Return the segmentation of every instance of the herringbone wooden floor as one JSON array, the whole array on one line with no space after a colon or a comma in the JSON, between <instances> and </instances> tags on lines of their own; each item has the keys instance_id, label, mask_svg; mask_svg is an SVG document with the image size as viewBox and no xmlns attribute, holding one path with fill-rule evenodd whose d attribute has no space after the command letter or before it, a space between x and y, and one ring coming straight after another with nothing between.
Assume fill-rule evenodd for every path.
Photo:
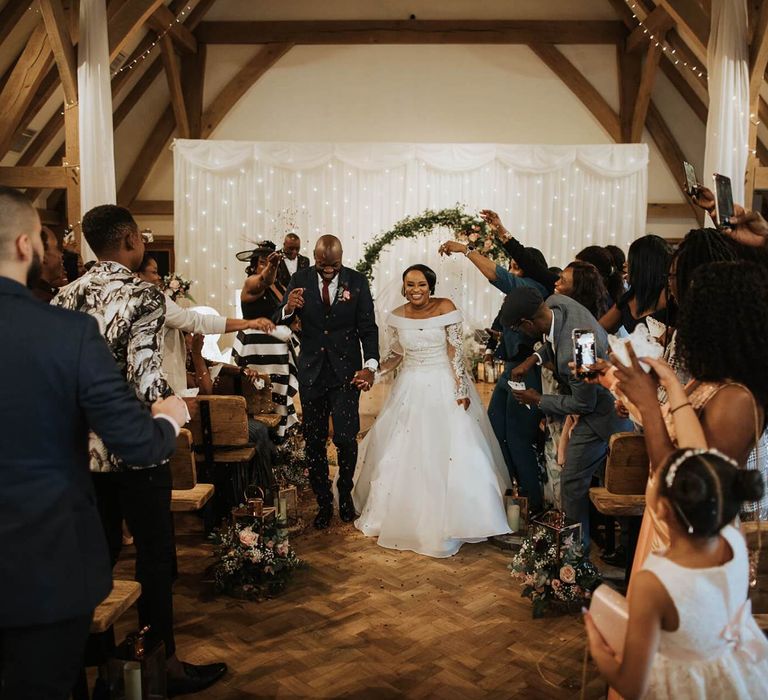
<instances>
[{"instance_id":1,"label":"herringbone wooden floor","mask_svg":"<svg viewBox=\"0 0 768 700\"><path fill-rule=\"evenodd\" d=\"M519 597L520 588L506 570L510 555L489 544L467 545L453 558L439 560L381 548L353 528L336 522L328 532L309 532L294 539L295 548L308 564L281 597L256 604L213 595L203 573L211 560L211 547L201 538L199 522L189 518L179 524L178 546L180 575L175 591L176 627L180 658L197 663L225 660L231 670L219 684L194 698L232 700L243 698L467 698L579 698L584 637L580 620L569 616L533 621L529 601ZM601 697L604 688L590 666L587 698ZM130 547L116 572L119 577L130 577L133 565ZM136 622L132 613L126 614L118 627L119 638Z\"/></svg>"}]
</instances>

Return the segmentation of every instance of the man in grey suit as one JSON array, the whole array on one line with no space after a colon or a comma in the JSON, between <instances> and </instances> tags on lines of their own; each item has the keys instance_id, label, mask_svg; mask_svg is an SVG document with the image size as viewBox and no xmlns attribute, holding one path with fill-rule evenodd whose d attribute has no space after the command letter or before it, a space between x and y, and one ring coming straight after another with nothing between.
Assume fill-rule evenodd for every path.
<instances>
[{"instance_id":1,"label":"man in grey suit","mask_svg":"<svg viewBox=\"0 0 768 700\"><path fill-rule=\"evenodd\" d=\"M584 545L589 546L589 489L594 474L603 469L610 437L614 433L633 429L632 423L616 415L614 398L608 390L598 385L586 383L572 373L569 364L573 359L572 330L577 329L591 330L595 338L595 354L597 358L607 358L608 345L606 332L588 310L570 297L555 294L544 300L538 290L528 287L515 289L507 295L501 310L502 325L517 329L533 337L543 337L544 343L534 355L512 371L512 379L522 375L534 364L551 364L556 378L568 394L542 395L530 388L512 392L520 402L539 407L543 413L556 416L576 415L579 419L570 437L561 482L563 507L567 516L581 522Z\"/></svg>"}]
</instances>

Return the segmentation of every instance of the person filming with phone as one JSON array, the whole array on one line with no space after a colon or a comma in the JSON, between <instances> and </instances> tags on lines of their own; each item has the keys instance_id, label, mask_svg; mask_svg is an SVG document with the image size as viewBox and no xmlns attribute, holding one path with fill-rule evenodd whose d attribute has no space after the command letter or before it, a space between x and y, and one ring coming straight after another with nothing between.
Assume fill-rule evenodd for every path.
<instances>
[{"instance_id":1,"label":"person filming with phone","mask_svg":"<svg viewBox=\"0 0 768 700\"><path fill-rule=\"evenodd\" d=\"M512 371L512 379L525 375L534 364L552 364L557 381L568 391L564 394L542 394L531 388L512 392L519 402L539 408L545 415L562 416L575 415L579 417L569 440L561 481L563 508L567 516L581 523L584 547L589 547L589 490L593 477L604 468L610 436L617 432L633 430L631 422L616 415L613 396L606 388L584 382L587 368L597 359L607 359L608 347L607 334L588 310L570 297L554 294L545 300L537 289L526 287L512 290L506 297L501 310L502 326L515 329L533 338L543 337L544 343L536 353ZM573 361L577 370L573 374L569 366Z\"/></svg>"}]
</instances>

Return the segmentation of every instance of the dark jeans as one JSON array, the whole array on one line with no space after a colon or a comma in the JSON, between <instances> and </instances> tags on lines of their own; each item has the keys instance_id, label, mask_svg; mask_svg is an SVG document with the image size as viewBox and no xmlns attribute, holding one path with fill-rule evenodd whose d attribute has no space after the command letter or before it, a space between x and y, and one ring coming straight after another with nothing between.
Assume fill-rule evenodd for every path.
<instances>
[{"instance_id":1,"label":"dark jeans","mask_svg":"<svg viewBox=\"0 0 768 700\"><path fill-rule=\"evenodd\" d=\"M164 642L167 656L175 654L172 589L175 558L175 547L172 516L170 509L171 475L169 466L165 464L153 468L115 473L93 473L93 477L98 503L113 566L117 562L122 545L122 520L125 520L133 537L136 550L136 580L142 585L142 593L137 604L140 626L151 625L147 640L151 646L160 641Z\"/></svg>"},{"instance_id":2,"label":"dark jeans","mask_svg":"<svg viewBox=\"0 0 768 700\"><path fill-rule=\"evenodd\" d=\"M358 452L357 435L360 429L359 412L359 390L350 384L343 384L338 381L330 367L326 364L319 382L320 390L316 385L308 396L300 387L303 415L303 428L306 444L306 453L310 482L320 507L332 506L333 498L328 470L327 449L327 440L329 432L329 417L333 418L334 440L338 455L339 473L337 484L340 497L345 498L351 494Z\"/></svg>"},{"instance_id":3,"label":"dark jeans","mask_svg":"<svg viewBox=\"0 0 768 700\"><path fill-rule=\"evenodd\" d=\"M64 700L68 698L83 663L83 655L92 618L91 614L46 625L0 629L0 700Z\"/></svg>"},{"instance_id":4,"label":"dark jeans","mask_svg":"<svg viewBox=\"0 0 768 700\"><path fill-rule=\"evenodd\" d=\"M489 405L488 416L502 452L511 478L517 482L521 494L529 499L530 513L536 513L543 508L542 486L539 480L539 469L536 448L539 426L542 416L541 412L535 408L527 408L515 399L507 383L510 378L510 369L520 363L507 363L504 373L497 382ZM526 374L524 381L527 387L541 392L541 381L539 368L534 368Z\"/></svg>"}]
</instances>

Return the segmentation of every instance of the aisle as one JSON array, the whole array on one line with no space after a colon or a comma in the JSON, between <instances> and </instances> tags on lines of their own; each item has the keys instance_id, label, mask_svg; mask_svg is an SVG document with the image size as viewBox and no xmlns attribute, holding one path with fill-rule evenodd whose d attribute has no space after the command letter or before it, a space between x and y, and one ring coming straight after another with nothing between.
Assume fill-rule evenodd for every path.
<instances>
[{"instance_id":1,"label":"aisle","mask_svg":"<svg viewBox=\"0 0 768 700\"><path fill-rule=\"evenodd\" d=\"M201 663L226 659L231 672L210 691L193 696L200 699L340 697L362 698L578 698L583 648L583 627L574 616L532 621L529 601L519 597L520 588L507 573L508 555L490 544L466 545L458 555L446 561L384 550L352 528L338 523L327 532L302 535L293 544L309 564L280 598L259 603L247 603L224 597L212 598L202 576L210 560L210 545L202 542L198 522L190 518L181 523L178 542L180 576L175 589L176 625L180 659ZM117 631L119 639L134 625L135 618L128 613ZM132 557L119 562L117 573L121 578L132 572ZM590 698L601 697L602 687L591 670ZM535 667L539 659L546 683Z\"/></svg>"}]
</instances>

